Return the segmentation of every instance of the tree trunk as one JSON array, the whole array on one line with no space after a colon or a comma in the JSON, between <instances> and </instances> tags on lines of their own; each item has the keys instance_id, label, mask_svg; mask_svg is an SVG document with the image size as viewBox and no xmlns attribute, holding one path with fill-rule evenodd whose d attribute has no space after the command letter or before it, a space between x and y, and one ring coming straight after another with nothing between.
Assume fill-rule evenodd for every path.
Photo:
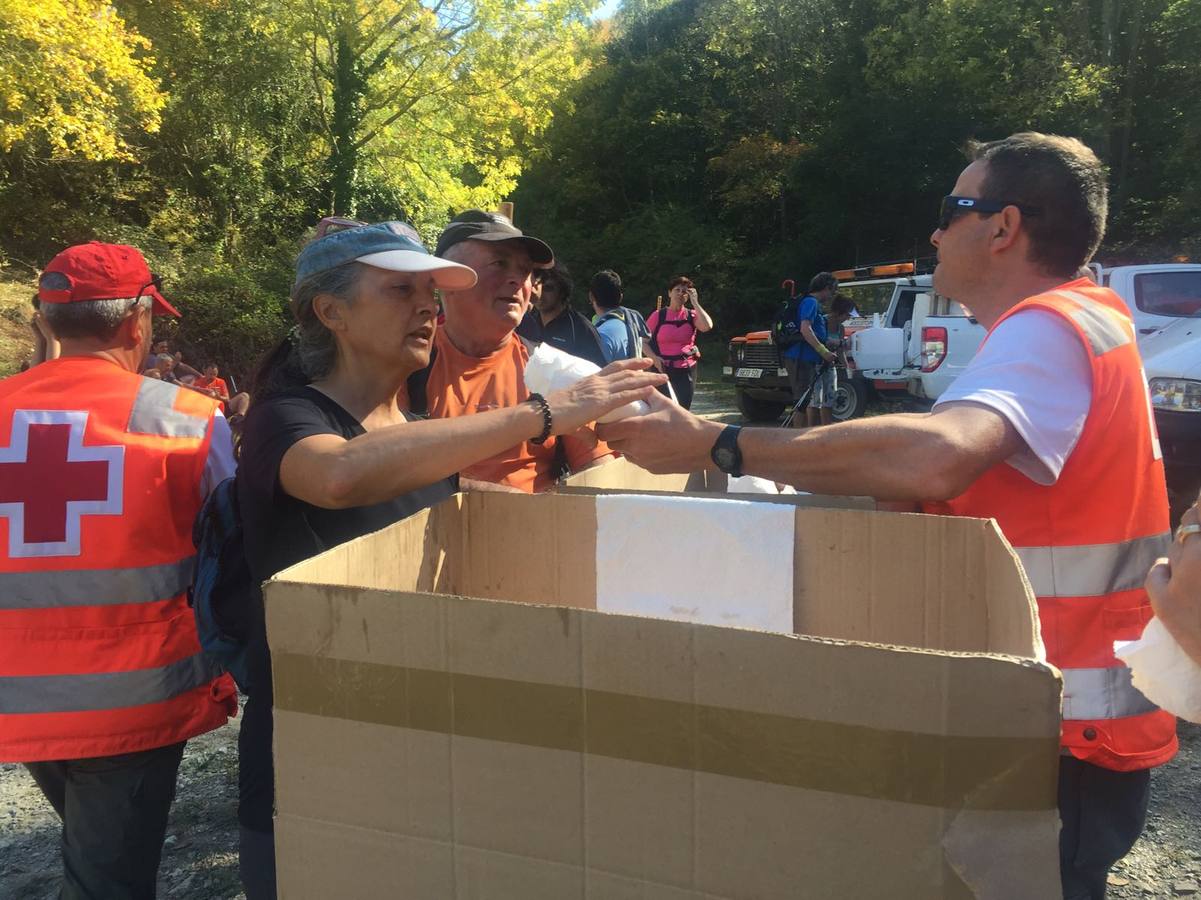
<instances>
[{"instance_id":1,"label":"tree trunk","mask_svg":"<svg viewBox=\"0 0 1201 900\"><path fill-rule=\"evenodd\" d=\"M345 30L350 25L344 25L338 32L332 91L332 147L329 161L332 185L332 210L335 215L356 216L359 149L356 144L363 118L362 102L366 86L352 42Z\"/></svg>"},{"instance_id":2,"label":"tree trunk","mask_svg":"<svg viewBox=\"0 0 1201 900\"><path fill-rule=\"evenodd\" d=\"M1123 117L1120 128L1118 145L1114 154L1115 172L1113 190L1115 206L1123 205L1128 192L1130 156L1134 127L1134 107L1141 49L1140 45L1143 20L1143 5L1136 0L1131 6L1128 25L1127 60L1124 73L1123 98Z\"/></svg>"}]
</instances>

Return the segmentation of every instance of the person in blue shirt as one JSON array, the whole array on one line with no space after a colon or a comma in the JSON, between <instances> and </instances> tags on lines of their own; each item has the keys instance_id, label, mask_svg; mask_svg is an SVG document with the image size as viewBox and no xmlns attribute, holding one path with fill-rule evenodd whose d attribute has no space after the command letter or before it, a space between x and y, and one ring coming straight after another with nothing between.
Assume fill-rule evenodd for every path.
<instances>
[{"instance_id":1,"label":"person in blue shirt","mask_svg":"<svg viewBox=\"0 0 1201 900\"><path fill-rule=\"evenodd\" d=\"M793 393L794 402L798 400L812 382L822 361L833 360L834 354L827 346L828 332L823 307L828 305L837 291L839 281L829 272L820 272L811 279L808 291L797 306L796 319L800 340L786 347L782 353ZM836 380L835 367L830 365L815 388L806 412L804 424L798 420L799 413L794 415L791 427L813 427L819 424L826 425L832 423L832 409Z\"/></svg>"},{"instance_id":2,"label":"person in blue shirt","mask_svg":"<svg viewBox=\"0 0 1201 900\"><path fill-rule=\"evenodd\" d=\"M606 364L620 359L639 358L643 356L643 341L651 336L645 320L638 311L622 306L623 294L622 283L618 274L611 270L602 270L594 275L589 286L589 296L596 314L593 323L600 335Z\"/></svg>"}]
</instances>

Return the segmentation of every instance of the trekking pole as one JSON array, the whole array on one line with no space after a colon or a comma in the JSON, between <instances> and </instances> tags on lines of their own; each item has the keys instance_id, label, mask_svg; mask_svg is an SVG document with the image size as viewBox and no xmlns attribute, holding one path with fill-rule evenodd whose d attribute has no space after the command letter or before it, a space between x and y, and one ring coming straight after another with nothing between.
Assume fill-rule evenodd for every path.
<instances>
[{"instance_id":1,"label":"trekking pole","mask_svg":"<svg viewBox=\"0 0 1201 900\"><path fill-rule=\"evenodd\" d=\"M833 349L831 356L827 359L823 359L815 372L814 376L809 385L791 409L786 413L779 426L783 428L788 428L798 412L804 412L808 407L817 385L828 370L835 365L838 351L842 346L841 340L837 347Z\"/></svg>"}]
</instances>

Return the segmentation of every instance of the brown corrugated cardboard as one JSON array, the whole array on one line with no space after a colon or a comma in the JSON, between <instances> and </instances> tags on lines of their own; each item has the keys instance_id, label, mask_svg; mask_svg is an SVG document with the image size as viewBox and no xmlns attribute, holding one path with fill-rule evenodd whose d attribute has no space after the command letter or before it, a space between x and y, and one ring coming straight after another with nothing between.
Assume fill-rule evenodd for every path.
<instances>
[{"instance_id":1,"label":"brown corrugated cardboard","mask_svg":"<svg viewBox=\"0 0 1201 900\"><path fill-rule=\"evenodd\" d=\"M682 496L725 495L728 491L728 478L724 473L717 471L706 471L687 474L653 474L620 456L603 464L570 475L556 489L558 493L596 495L616 492L653 494L666 493ZM876 503L872 498L840 495L796 494L779 495L734 493L730 495L746 500L783 503L788 505L837 509L876 509Z\"/></svg>"},{"instance_id":2,"label":"brown corrugated cardboard","mask_svg":"<svg viewBox=\"0 0 1201 900\"><path fill-rule=\"evenodd\" d=\"M1060 680L1040 655L1033 601L1011 551L990 522L850 510L796 509L795 612L801 637L596 612L596 505L605 498L582 495L466 495L283 572L265 588L276 687L277 849L281 897L542 898L962 898L1053 897L1058 888L1055 794Z\"/></svg>"}]
</instances>

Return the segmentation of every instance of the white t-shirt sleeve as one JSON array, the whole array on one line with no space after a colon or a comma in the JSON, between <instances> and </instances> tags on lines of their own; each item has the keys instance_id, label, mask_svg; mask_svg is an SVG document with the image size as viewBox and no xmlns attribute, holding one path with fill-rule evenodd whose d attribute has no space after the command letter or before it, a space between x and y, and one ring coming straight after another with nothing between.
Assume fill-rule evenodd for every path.
<instances>
[{"instance_id":1,"label":"white t-shirt sleeve","mask_svg":"<svg viewBox=\"0 0 1201 900\"><path fill-rule=\"evenodd\" d=\"M1081 435L1092 400L1092 368L1085 348L1073 328L1056 313L1038 309L1021 311L997 326L974 358L935 403L935 408L962 401L985 406L1004 416L1024 440L1027 447L1007 460L1009 465L1041 486L1055 483Z\"/></svg>"},{"instance_id":2,"label":"white t-shirt sleeve","mask_svg":"<svg viewBox=\"0 0 1201 900\"><path fill-rule=\"evenodd\" d=\"M202 499L207 497L218 484L235 474L236 468L233 446L232 434L227 420L219 409L214 416L211 441L200 488Z\"/></svg>"}]
</instances>

